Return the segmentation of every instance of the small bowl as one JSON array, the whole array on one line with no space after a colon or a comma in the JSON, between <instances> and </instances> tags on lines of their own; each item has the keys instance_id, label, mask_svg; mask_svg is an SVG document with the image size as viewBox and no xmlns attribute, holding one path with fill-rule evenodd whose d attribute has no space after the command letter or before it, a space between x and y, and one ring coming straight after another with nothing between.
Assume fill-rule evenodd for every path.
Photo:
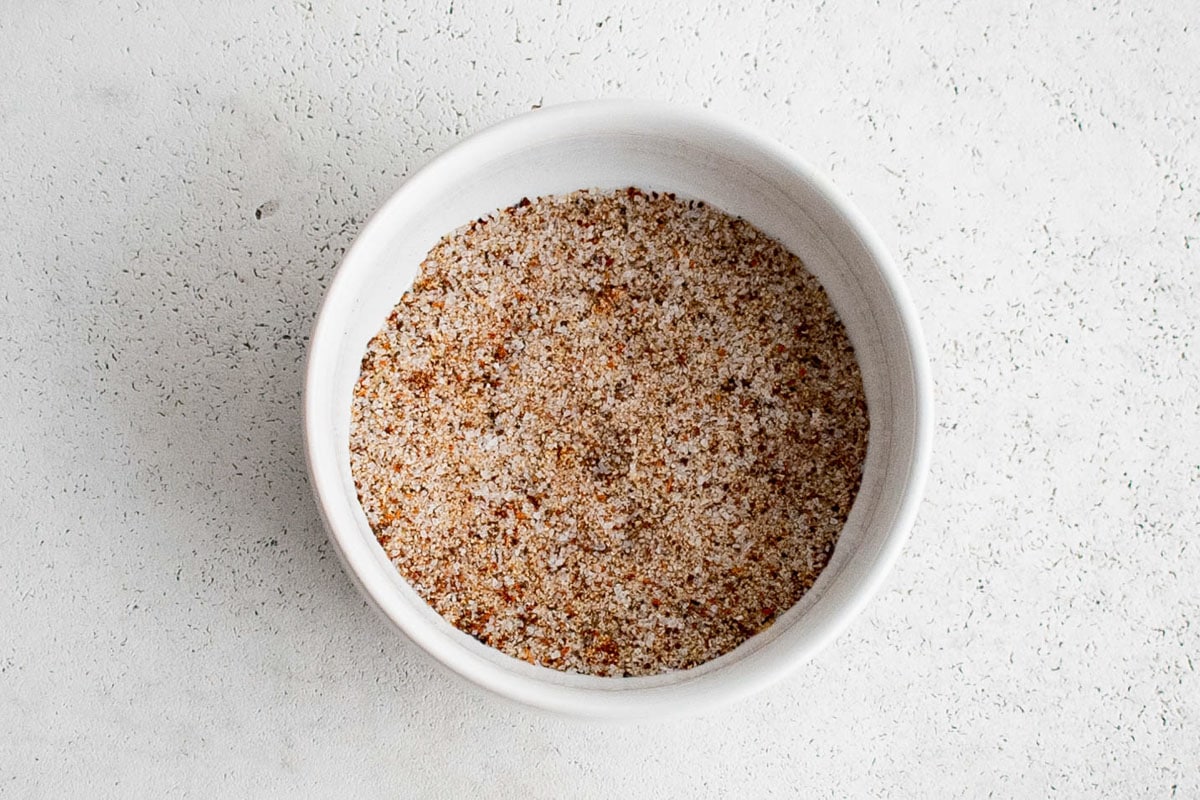
<instances>
[{"instance_id":1,"label":"small bowl","mask_svg":"<svg viewBox=\"0 0 1200 800\"><path fill-rule=\"evenodd\" d=\"M313 488L332 541L365 596L394 624L442 664L466 678L501 695L537 707L586 717L633 718L691 712L759 690L795 669L833 639L875 594L899 553L913 522L927 471L932 433L931 382L918 318L895 265L867 221L825 178L783 146L744 126L714 115L630 101L593 101L534 111L490 127L446 151L408 180L367 223L337 269L311 334L303 403L307 458ZM749 221L797 254L822 283L846 328L861 369L871 425L862 485L829 563L811 590L770 626L725 655L692 669L642 677L599 677L567 673L527 663L484 645L446 622L403 580L376 540L356 497L348 450L352 390L366 346L415 277L422 258L439 238L462 224L528 197L564 193L582 188L615 189L631 185L702 200Z\"/></svg>"}]
</instances>

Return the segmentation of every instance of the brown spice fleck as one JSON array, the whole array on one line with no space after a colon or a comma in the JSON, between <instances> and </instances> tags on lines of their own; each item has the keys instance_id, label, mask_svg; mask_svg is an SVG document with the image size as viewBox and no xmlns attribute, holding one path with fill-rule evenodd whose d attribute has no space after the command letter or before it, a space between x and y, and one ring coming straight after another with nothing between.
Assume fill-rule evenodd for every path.
<instances>
[{"instance_id":1,"label":"brown spice fleck","mask_svg":"<svg viewBox=\"0 0 1200 800\"><path fill-rule=\"evenodd\" d=\"M558 669L604 675L641 675L696 666L736 647L798 601L824 569L858 489L868 433L865 396L851 346L821 287L794 255L745 222L699 202L632 188L612 193L582 192L521 202L445 236L427 255L418 278L368 347L353 398L350 459L359 498L375 533L402 575L449 622L511 656Z\"/></svg>"}]
</instances>

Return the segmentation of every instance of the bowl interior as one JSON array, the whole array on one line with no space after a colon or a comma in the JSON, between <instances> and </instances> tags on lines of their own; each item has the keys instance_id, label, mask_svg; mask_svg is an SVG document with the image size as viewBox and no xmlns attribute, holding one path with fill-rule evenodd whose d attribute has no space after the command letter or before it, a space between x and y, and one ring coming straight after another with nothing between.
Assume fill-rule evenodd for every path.
<instances>
[{"instance_id":1,"label":"bowl interior","mask_svg":"<svg viewBox=\"0 0 1200 800\"><path fill-rule=\"evenodd\" d=\"M869 599L905 539L920 488L928 429L923 353L911 308L884 252L856 213L819 177L781 148L733 125L686 113L668 113L638 105L599 103L536 112L496 126L458 145L417 174L374 216L344 260L328 294L312 338L305 406L310 467L326 523L352 574L384 614L447 666L503 695L544 707L590 715L631 716L689 707L751 691L798 664L831 638ZM445 622L400 577L377 544L357 500L348 459L350 400L365 347L411 282L427 250L449 230L521 199L584 188L615 189L631 185L700 199L745 218L797 254L822 283L846 327L862 371L870 421L869 447L862 486L830 562L811 591L770 627L723 657L683 672L636 678L595 678L532 666L485 646Z\"/></svg>"}]
</instances>

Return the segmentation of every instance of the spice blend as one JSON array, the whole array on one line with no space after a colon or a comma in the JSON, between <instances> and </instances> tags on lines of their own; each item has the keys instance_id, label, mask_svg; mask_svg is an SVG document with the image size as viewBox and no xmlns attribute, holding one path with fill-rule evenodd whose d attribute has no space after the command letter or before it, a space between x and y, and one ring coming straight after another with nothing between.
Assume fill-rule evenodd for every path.
<instances>
[{"instance_id":1,"label":"spice blend","mask_svg":"<svg viewBox=\"0 0 1200 800\"><path fill-rule=\"evenodd\" d=\"M439 240L422 263L419 276L368 346L353 398L349 456L360 502L379 541L404 578L450 623L508 654L550 668L601 675L641 675L692 667L727 652L763 628L800 599L826 564L858 490L868 435L866 404L854 352L823 290L795 256L751 225L697 201L630 188L615 193L581 192L522 202L469 224Z\"/></svg>"}]
</instances>

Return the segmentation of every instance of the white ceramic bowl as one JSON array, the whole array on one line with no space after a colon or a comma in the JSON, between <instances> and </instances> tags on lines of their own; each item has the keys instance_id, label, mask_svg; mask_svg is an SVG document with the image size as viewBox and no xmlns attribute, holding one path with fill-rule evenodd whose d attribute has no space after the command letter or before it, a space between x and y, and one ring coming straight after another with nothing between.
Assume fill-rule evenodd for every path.
<instances>
[{"instance_id":1,"label":"white ceramic bowl","mask_svg":"<svg viewBox=\"0 0 1200 800\"><path fill-rule=\"evenodd\" d=\"M303 405L307 455L312 484L331 539L366 596L403 632L449 669L504 696L542 708L592 717L630 718L689 712L757 690L795 669L838 634L872 597L897 557L913 521L926 474L932 431L931 388L923 342L914 308L889 255L866 221L832 185L788 149L741 125L709 114L625 101L595 101L538 110L495 125L451 148L414 175L368 222L338 268L312 331ZM647 677L605 678L568 674L516 660L455 629L430 608L400 576L377 543L358 502L350 470L348 448L351 397L365 347L414 278L421 258L443 234L470 220L529 197L589 188L614 189L631 185L700 199L743 217L799 255L824 286L847 329L861 367L870 418L869 444L862 485L829 565L803 599L769 627L728 654L690 670Z\"/></svg>"}]
</instances>

